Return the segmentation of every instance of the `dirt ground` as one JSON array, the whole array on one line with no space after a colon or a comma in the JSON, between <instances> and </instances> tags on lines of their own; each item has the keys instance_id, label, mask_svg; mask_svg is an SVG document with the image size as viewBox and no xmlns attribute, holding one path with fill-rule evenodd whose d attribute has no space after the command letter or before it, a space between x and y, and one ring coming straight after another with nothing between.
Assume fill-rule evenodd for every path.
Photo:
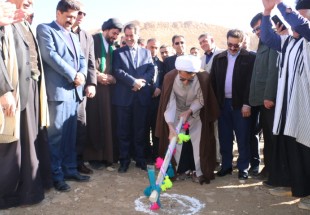
<instances>
[{"instance_id":1,"label":"dirt ground","mask_svg":"<svg viewBox=\"0 0 310 215\"><path fill-rule=\"evenodd\" d=\"M150 204L147 198L143 194L144 189L149 185L147 172L137 169L133 162L126 174L119 174L117 171L111 172L104 170L95 171L90 182L84 183L68 182L71 187L71 191L67 193L62 193L58 192L53 189L46 193L46 198L39 204L27 207L12 208L7 210L0 211L0 215L45 215L55 214L59 215L66 214L70 215L81 214L125 215L154 214L213 214L217 215L262 214L266 215L301 214L310 214L310 211L303 210L298 208L299 199L292 197L277 197L273 196L268 193L269 188L262 185L262 181L253 178L249 178L245 184L240 184L238 180L238 174L235 170L232 175L228 175L220 178L218 177L209 184L202 185L194 183L190 180L174 182L171 189L161 194L161 198L162 208L157 211L151 211L148 209Z\"/></svg>"}]
</instances>

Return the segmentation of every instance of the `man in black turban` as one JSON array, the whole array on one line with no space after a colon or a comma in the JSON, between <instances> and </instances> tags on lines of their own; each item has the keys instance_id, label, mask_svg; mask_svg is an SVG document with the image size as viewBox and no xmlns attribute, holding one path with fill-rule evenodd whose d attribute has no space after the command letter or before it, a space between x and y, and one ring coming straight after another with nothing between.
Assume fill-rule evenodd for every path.
<instances>
[{"instance_id":1,"label":"man in black turban","mask_svg":"<svg viewBox=\"0 0 310 215\"><path fill-rule=\"evenodd\" d=\"M116 80L112 74L112 58L114 47L112 46L117 39L123 27L119 20L115 18L110 18L102 24L102 31L93 36L94 41L95 63L96 74L97 78L96 95L92 98L88 98L86 110L87 116L87 123L88 143L85 148L84 153L84 159L89 161L91 167L98 170L107 167L107 170L114 170L112 164L114 160L113 153L113 146L112 115L111 96L110 94L111 88L116 82Z\"/></svg>"}]
</instances>

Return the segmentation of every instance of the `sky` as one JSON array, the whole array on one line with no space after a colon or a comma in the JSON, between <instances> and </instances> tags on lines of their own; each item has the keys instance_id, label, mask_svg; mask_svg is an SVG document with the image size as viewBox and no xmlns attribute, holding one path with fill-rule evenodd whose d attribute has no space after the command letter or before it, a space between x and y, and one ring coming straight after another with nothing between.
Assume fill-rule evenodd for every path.
<instances>
[{"instance_id":1,"label":"sky","mask_svg":"<svg viewBox=\"0 0 310 215\"><path fill-rule=\"evenodd\" d=\"M119 19L124 24L133 20L137 20L142 22L153 21L195 21L223 26L229 28L236 28L247 31L251 30L249 24L252 17L263 10L262 0L157 0L155 1L141 0L81 0L85 5L86 16L82 27L86 30L92 30L101 28L102 23L108 19L114 17ZM35 16L33 25L35 26L41 23L48 23L56 19L56 7L59 0L35 0L34 6ZM295 0L284 0L284 2L294 7Z\"/></svg>"}]
</instances>

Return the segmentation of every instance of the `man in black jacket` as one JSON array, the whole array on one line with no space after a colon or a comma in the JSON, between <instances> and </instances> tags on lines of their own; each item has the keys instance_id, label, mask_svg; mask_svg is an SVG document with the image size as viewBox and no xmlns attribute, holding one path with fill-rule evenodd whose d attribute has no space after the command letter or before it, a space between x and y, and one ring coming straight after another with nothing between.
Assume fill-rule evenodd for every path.
<instances>
[{"instance_id":1,"label":"man in black jacket","mask_svg":"<svg viewBox=\"0 0 310 215\"><path fill-rule=\"evenodd\" d=\"M185 54L186 50L186 42L184 36L180 35L174 35L172 38L172 45L176 52L176 54L172 56L168 57L164 60L164 74L165 74L174 69L175 69L175 62L177 57Z\"/></svg>"},{"instance_id":2,"label":"man in black jacket","mask_svg":"<svg viewBox=\"0 0 310 215\"><path fill-rule=\"evenodd\" d=\"M215 56L213 62L211 72L211 80L214 91L221 109L221 113L218 122L219 132L220 150L222 157L222 169L216 174L219 176L224 176L232 173L232 164L233 156L232 152L233 146L233 133L235 133L237 141L239 154L237 165L239 172L238 178L242 184L248 177L248 172L250 152L249 147L249 133L251 109L248 99L249 99L249 90L251 78L255 57L256 56L241 48L241 44L243 40L243 34L240 30L234 29L227 32L227 50Z\"/></svg>"}]
</instances>

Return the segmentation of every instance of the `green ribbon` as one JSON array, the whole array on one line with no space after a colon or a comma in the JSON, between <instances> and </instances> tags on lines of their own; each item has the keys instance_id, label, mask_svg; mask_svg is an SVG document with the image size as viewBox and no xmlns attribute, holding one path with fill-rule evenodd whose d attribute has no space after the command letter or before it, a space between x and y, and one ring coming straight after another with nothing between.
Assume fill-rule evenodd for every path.
<instances>
[{"instance_id":1,"label":"green ribbon","mask_svg":"<svg viewBox=\"0 0 310 215\"><path fill-rule=\"evenodd\" d=\"M106 57L107 53L105 49L104 42L103 34L101 32L100 34L102 43L101 50L101 55L102 53L101 57L100 70L101 74L102 72L103 74L106 67ZM113 51L114 51L112 46L110 44L109 46L110 62L110 70L112 67L112 61Z\"/></svg>"}]
</instances>

